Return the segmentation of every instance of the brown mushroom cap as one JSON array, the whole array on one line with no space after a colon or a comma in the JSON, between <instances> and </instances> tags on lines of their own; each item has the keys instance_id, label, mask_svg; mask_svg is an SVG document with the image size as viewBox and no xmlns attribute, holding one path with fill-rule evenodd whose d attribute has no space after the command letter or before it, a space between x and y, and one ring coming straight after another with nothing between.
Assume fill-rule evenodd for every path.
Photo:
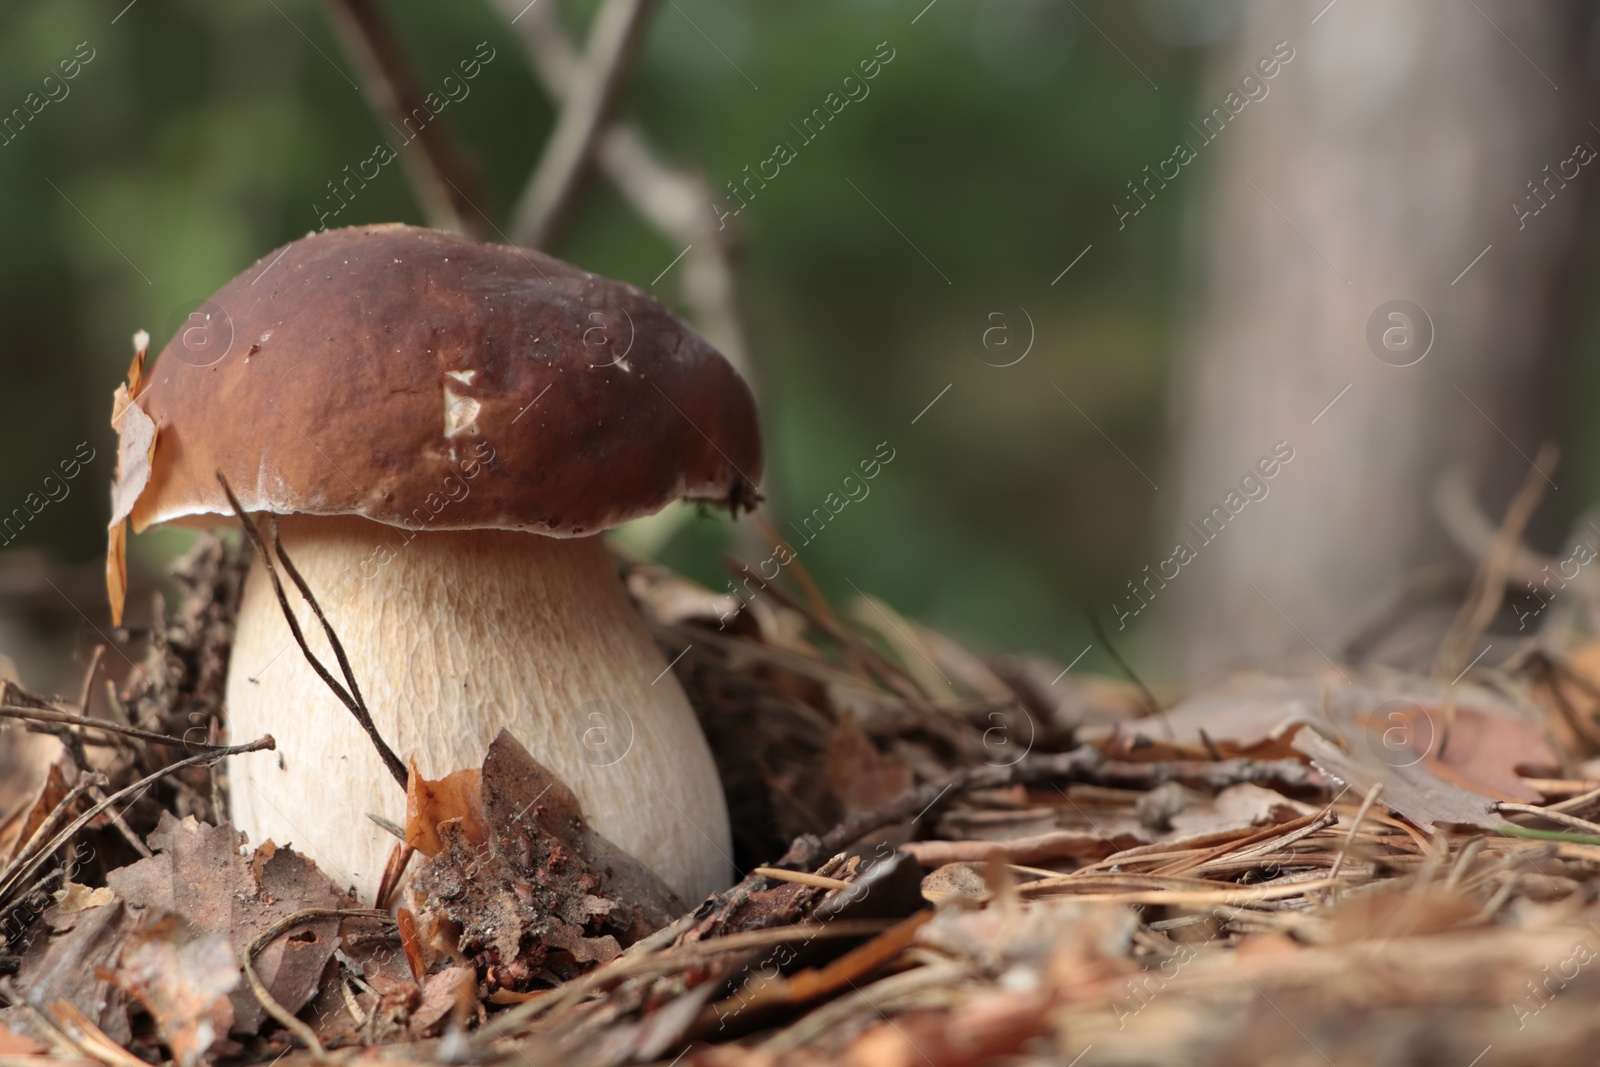
<instances>
[{"instance_id":1,"label":"brown mushroom cap","mask_svg":"<svg viewBox=\"0 0 1600 1067\"><path fill-rule=\"evenodd\" d=\"M131 513L135 530L166 522L211 526L232 512L214 474L222 471L247 511L359 516L406 528L529 530L560 537L591 534L656 511L678 497L752 507L762 464L754 396L727 360L648 294L533 251L474 242L432 230L391 224L314 233L262 258L220 290L162 352L137 403L159 426L151 478Z\"/></svg>"}]
</instances>

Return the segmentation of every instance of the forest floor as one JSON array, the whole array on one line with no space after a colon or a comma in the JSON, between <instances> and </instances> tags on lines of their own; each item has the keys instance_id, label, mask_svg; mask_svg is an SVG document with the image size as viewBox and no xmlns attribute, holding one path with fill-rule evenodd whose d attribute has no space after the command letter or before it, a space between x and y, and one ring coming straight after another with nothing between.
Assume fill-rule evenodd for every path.
<instances>
[{"instance_id":1,"label":"forest floor","mask_svg":"<svg viewBox=\"0 0 1600 1067\"><path fill-rule=\"evenodd\" d=\"M726 625L727 601L648 562L620 563L636 604L674 664L715 752L734 823L740 883L680 914L662 914L560 824L562 786L523 820L522 793L561 785L506 735L482 765L433 783L411 778L409 816L379 908L364 908L290 848L245 849L222 813L222 689L245 556L207 540L181 566L182 604L124 650L141 668L113 687L97 655L76 705L3 684L7 773L0 780L0 1058L7 1064L63 1060L104 1065L359 1061L544 1064L860 1065L1075 1064L1593 1064L1600 1034L1600 706L1600 643L1555 653L1532 641L1501 667L1468 669L1452 681L1374 668L1234 676L1208 687L1162 694L1026 657L982 657L868 597L838 612L805 580L794 598L773 589ZM1480 582L1462 615L1468 638L1487 596Z\"/></svg>"}]
</instances>

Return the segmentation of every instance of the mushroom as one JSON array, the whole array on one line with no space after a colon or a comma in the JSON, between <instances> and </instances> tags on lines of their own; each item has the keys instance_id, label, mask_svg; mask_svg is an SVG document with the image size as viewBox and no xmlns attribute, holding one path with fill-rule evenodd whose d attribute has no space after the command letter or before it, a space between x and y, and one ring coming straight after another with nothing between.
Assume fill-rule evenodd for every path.
<instances>
[{"instance_id":1,"label":"mushroom","mask_svg":"<svg viewBox=\"0 0 1600 1067\"><path fill-rule=\"evenodd\" d=\"M723 357L647 294L533 251L479 244L431 230L391 224L314 233L272 253L224 286L167 345L134 401L158 428L146 484L131 507L134 532L162 523L209 527L234 521L217 473L224 475L247 513L275 516L283 545L339 635L380 735L426 778L477 765L503 726L575 792L592 827L651 868L686 902L727 886L732 872L729 822L717 772L691 706L619 581L600 533L682 498L752 508L762 459L753 394ZM227 682L228 731L236 740L274 734L278 758L235 758L227 768L232 821L254 841L291 842L337 879L371 900L394 841L368 814L403 824L406 798L360 726L312 670L292 639L259 557L246 579ZM294 608L313 653L334 662L307 605Z\"/></svg>"}]
</instances>

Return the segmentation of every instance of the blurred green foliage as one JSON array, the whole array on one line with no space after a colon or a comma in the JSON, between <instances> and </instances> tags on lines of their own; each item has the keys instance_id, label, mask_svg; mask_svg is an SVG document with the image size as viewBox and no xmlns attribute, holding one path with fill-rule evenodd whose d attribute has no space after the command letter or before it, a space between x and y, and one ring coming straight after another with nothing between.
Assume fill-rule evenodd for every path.
<instances>
[{"instance_id":1,"label":"blurred green foliage","mask_svg":"<svg viewBox=\"0 0 1600 1067\"><path fill-rule=\"evenodd\" d=\"M1179 286L1182 208L1203 192L1204 167L1118 233L1111 205L1144 164L1165 157L1190 115L1205 42L1226 35L1229 4L1160 0L828 0L787 6L732 0L669 0L659 6L623 105L670 161L700 171L716 189L788 141L799 153L738 218L738 273L764 410L775 521L812 509L885 440L897 458L800 556L828 592L844 601L855 585L980 646L1039 651L1067 661L1088 642L1083 605L1105 605L1144 561L1153 492L1127 459L1160 481L1167 362ZM0 305L4 312L0 506L12 507L85 438L100 451L69 499L44 511L21 538L66 560L92 560L101 552L115 445L105 419L136 328L149 329L159 350L193 306L265 252L314 228L325 185L387 135L344 72L355 72L313 0L246 0L240 3L56 0L0 10L0 110L17 106L84 41L96 56L0 153ZM502 230L554 118L511 31L487 4L398 0L384 5L425 87L432 88L484 39L498 55L441 118L478 170L482 211ZM553 252L589 269L646 286L680 251L639 221L613 189L595 181ZM988 309L1022 306L1037 332L1029 356L1012 367L989 366L970 338ZM803 146L792 128L883 41L895 58L815 141ZM662 550L664 560L720 587L718 551L732 543L725 521L687 523ZM336 223L423 220L400 167L386 167ZM565 14L581 28L593 4L570 4ZM670 272L653 291L676 304Z\"/></svg>"}]
</instances>

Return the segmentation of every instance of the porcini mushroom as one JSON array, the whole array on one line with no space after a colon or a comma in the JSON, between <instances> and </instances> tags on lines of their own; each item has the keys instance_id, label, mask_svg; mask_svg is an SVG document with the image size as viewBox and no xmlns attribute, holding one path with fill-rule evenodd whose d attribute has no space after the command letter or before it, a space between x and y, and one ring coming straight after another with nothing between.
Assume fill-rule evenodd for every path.
<instances>
[{"instance_id":1,"label":"porcini mushroom","mask_svg":"<svg viewBox=\"0 0 1600 1067\"><path fill-rule=\"evenodd\" d=\"M593 828L649 866L687 902L726 886L732 872L729 823L717 773L691 707L619 582L599 533L682 498L751 507L762 460L754 397L729 362L647 294L541 254L396 224L314 233L270 254L220 289L191 326L168 343L134 401L158 427L148 481L131 509L135 532L155 524L222 525L233 515L216 475L224 475L247 513L280 517L281 541L338 632L381 737L428 778L478 764L503 726L576 793ZM227 686L228 732L237 740L273 733L279 756L235 759L228 768L232 820L255 841L290 842L370 900L394 841L367 813L404 823L406 799L365 734L297 650L258 558L246 580ZM304 603L295 608L314 653L333 662Z\"/></svg>"}]
</instances>

